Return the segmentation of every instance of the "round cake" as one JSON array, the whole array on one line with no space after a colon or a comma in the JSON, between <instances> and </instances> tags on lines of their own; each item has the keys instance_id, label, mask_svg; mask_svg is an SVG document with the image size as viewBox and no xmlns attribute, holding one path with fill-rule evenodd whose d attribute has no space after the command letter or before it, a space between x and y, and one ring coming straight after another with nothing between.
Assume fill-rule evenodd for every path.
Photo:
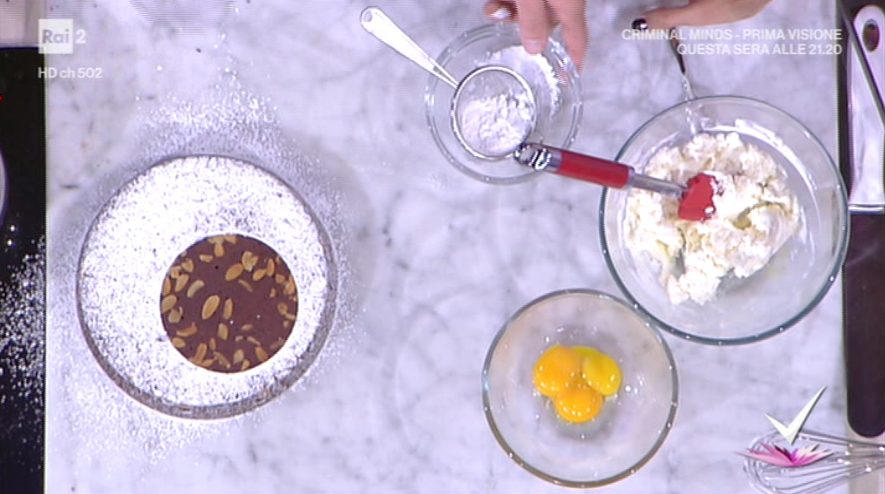
<instances>
[{"instance_id":1,"label":"round cake","mask_svg":"<svg viewBox=\"0 0 885 494\"><path fill-rule=\"evenodd\" d=\"M288 267L274 250L259 240L241 235L227 234L207 237L190 246L176 258L163 280L160 309L164 327L172 345L190 362L208 370L225 373L242 372L262 364L283 347L293 328L298 310L298 296L296 284Z\"/></svg>"}]
</instances>

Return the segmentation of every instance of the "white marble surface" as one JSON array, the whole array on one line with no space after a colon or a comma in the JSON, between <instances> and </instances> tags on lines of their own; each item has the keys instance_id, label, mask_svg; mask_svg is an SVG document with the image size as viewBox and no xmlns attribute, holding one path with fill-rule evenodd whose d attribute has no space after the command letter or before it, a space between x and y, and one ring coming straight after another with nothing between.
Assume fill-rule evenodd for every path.
<instances>
[{"instance_id":1,"label":"white marble surface","mask_svg":"<svg viewBox=\"0 0 885 494\"><path fill-rule=\"evenodd\" d=\"M230 12L203 16L223 24L186 36L144 16L129 2L48 1L48 15L73 18L89 37L73 54L50 57L52 67L101 67L103 79L53 80L49 86L49 272L47 490L53 492L552 492L564 490L534 477L510 461L493 439L481 410L480 371L487 347L503 321L528 300L557 288L588 287L619 294L602 260L596 225L599 189L547 176L516 186L492 188L455 171L436 149L425 125L422 95L427 76L361 30L357 18L368 1L235 1ZM245 416L216 422L194 422L165 417L135 403L102 372L84 342L74 304L74 265L94 210L157 151L171 151L149 133L206 124L205 119L253 117L270 110L273 144L313 156L326 179L348 220L340 232L353 265L345 314L309 375L277 400ZM675 427L655 458L631 478L598 490L606 492L750 493L737 451L770 427L763 412L788 421L822 385L828 388L807 427L845 434L840 289L838 282L817 309L784 335L738 349L702 346L667 336L680 370L680 402ZM637 126L682 98L677 68L666 44L623 41L619 33L650 1L590 1L592 40L582 84L586 109L575 149L612 158ZM835 58L829 56L689 56L689 69L698 94L735 94L759 98L789 111L815 132L832 154L837 150ZM438 53L456 33L482 24L481 1L376 1L432 53ZM755 19L732 27L835 27L834 2L777 0ZM203 149L202 142L185 142L181 149ZM211 141L224 150L224 134Z\"/></svg>"}]
</instances>

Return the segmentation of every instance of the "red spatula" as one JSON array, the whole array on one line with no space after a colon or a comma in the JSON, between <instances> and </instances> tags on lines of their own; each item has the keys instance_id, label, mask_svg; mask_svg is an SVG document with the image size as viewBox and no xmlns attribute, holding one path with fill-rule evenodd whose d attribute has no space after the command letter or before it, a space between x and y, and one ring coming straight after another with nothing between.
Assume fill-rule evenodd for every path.
<instances>
[{"instance_id":1,"label":"red spatula","mask_svg":"<svg viewBox=\"0 0 885 494\"><path fill-rule=\"evenodd\" d=\"M517 162L539 171L544 171L612 188L635 187L679 198L678 217L688 221L701 221L710 217L716 211L713 199L717 186L716 179L711 175L702 173L691 178L686 185L637 173L631 166L535 143L523 143L513 155Z\"/></svg>"}]
</instances>

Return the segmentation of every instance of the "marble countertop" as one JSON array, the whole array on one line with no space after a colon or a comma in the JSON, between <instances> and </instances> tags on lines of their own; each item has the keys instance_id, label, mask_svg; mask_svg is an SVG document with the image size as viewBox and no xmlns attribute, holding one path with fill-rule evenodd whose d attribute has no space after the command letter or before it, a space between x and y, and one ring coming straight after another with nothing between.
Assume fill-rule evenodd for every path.
<instances>
[{"instance_id":1,"label":"marble countertop","mask_svg":"<svg viewBox=\"0 0 885 494\"><path fill-rule=\"evenodd\" d=\"M506 318L529 300L558 288L585 287L620 295L603 261L596 229L599 188L546 176L515 186L488 186L459 173L439 154L426 127L422 96L428 76L365 33L357 21L366 1L291 2L286 0L215 2L195 16L188 31L147 2L48 1L49 17L71 18L86 37L72 55L50 55L49 67L100 69L102 78L53 78L48 85L49 158L47 388L47 492L556 492L564 489L538 479L514 464L496 443L483 417L479 375L488 345ZM316 164L311 176L336 193L327 206L342 213L339 227L348 272L346 305L320 358L304 379L266 406L236 418L204 422L170 418L136 403L109 379L96 362L82 337L74 296L74 275L80 247L97 209L117 187L152 160L178 152L237 150L238 121L264 128L245 148L285 149ZM841 290L838 281L817 308L788 332L756 344L722 349L667 337L679 369L680 401L675 426L658 454L636 474L600 492L751 493L737 452L770 427L765 413L788 421L821 386L828 388L806 426L841 435L846 434L841 341ZM611 158L639 125L682 98L679 72L666 43L626 41L620 33L651 1L589 1L591 44L582 80L585 111L574 149ZM733 94L762 99L798 117L837 155L835 56L699 55L687 57L690 75L698 95ZM479 1L430 2L378 0L378 4L435 55L459 32L484 24ZM835 28L834 3L776 0L760 16L729 28Z\"/></svg>"}]
</instances>

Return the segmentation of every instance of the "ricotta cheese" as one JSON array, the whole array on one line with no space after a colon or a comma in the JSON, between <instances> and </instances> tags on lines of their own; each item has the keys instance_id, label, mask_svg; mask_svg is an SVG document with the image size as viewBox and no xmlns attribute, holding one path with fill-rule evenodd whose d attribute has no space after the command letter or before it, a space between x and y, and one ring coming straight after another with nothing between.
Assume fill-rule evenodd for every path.
<instances>
[{"instance_id":1,"label":"ricotta cheese","mask_svg":"<svg viewBox=\"0 0 885 494\"><path fill-rule=\"evenodd\" d=\"M784 170L768 155L755 146L743 142L738 134L700 134L681 147L664 148L655 154L643 172L651 176L684 183L699 173L709 173L717 179L717 190L714 196L715 214L700 223L678 219L678 198L638 189L631 190L627 200L625 237L627 245L635 258L647 254L660 268L660 280L672 303L679 304L689 299L702 305L714 299L722 280L728 276L746 278L759 271L799 228L803 215L798 200L788 187Z\"/></svg>"}]
</instances>

